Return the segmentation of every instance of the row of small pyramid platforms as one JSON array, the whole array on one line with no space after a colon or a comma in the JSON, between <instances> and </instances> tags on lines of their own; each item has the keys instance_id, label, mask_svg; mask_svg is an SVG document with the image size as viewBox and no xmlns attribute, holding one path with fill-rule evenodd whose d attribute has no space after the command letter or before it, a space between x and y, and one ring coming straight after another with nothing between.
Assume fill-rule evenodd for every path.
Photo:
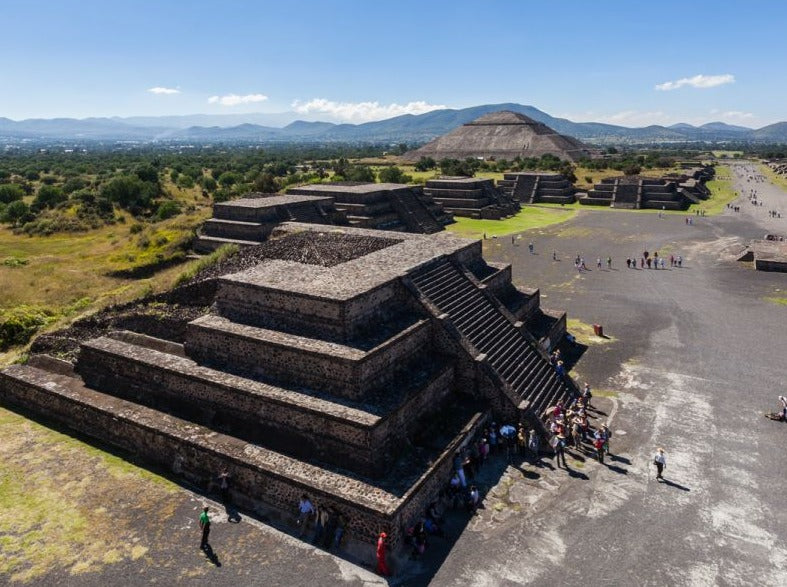
<instances>
[{"instance_id":1,"label":"row of small pyramid platforms","mask_svg":"<svg viewBox=\"0 0 787 587\"><path fill-rule=\"evenodd\" d=\"M319 184L291 188L286 195L253 193L241 199L215 204L213 217L203 225L195 247L198 251L209 251L228 243L249 246L266 240L275 226L282 222L290 221L429 234L443 230L444 225L453 222L453 217L419 187L400 184L345 183Z\"/></svg>"},{"instance_id":2,"label":"row of small pyramid platforms","mask_svg":"<svg viewBox=\"0 0 787 587\"><path fill-rule=\"evenodd\" d=\"M454 451L470 440L489 412L511 421L525 416L538 425L535 413L565 395L566 389L526 328L531 321L544 321L536 292L522 292L511 285L511 266L490 266L483 261L480 243L443 233L430 236L284 222L259 249L259 264L246 271L220 276L212 311L189 323L183 341L167 341L124 330L83 342L73 373L55 360L40 357L28 364L14 366L0 373L0 399L132 452L202 487L225 466L233 476L233 500L266 513L291 510L303 491L324 505L333 505L348 517L350 537L369 544L380 530L390 531L395 542L447 482ZM563 336L564 320L552 322L546 338ZM438 309L443 299L455 309L448 315Z\"/></svg>"},{"instance_id":3,"label":"row of small pyramid platforms","mask_svg":"<svg viewBox=\"0 0 787 587\"><path fill-rule=\"evenodd\" d=\"M670 175L659 178L652 178L637 176L629 176L605 178L586 194L579 196L580 204L608 206L619 208L638 209L642 208L676 210L685 210L692 204L707 199L711 194L705 183L714 177L715 169L709 166L689 170L685 173Z\"/></svg>"},{"instance_id":4,"label":"row of small pyramid platforms","mask_svg":"<svg viewBox=\"0 0 787 587\"><path fill-rule=\"evenodd\" d=\"M436 179L427 180L423 192L440 204L448 212L454 215L474 218L497 219L513 215L519 211L520 205L511 195L501 190L497 189L492 179L460 177L443 177Z\"/></svg>"}]
</instances>

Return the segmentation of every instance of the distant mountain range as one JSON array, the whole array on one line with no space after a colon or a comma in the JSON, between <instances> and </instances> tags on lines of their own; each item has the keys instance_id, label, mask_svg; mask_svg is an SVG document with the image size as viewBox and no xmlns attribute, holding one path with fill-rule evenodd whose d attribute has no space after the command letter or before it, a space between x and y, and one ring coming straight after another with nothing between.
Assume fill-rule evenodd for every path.
<instances>
[{"instance_id":1,"label":"distant mountain range","mask_svg":"<svg viewBox=\"0 0 787 587\"><path fill-rule=\"evenodd\" d=\"M558 132L592 143L609 144L642 144L696 142L754 142L787 143L787 122L780 122L758 129L713 122L698 126L682 123L667 127L655 125L639 128L633 128L593 122L576 122L554 117L532 106L510 103L456 109L435 110L421 115L404 115L384 120L360 124L338 124L327 122L295 120L296 113L228 115L202 115L147 117L74 119L70 118L12 120L0 117L0 141L113 141L215 143L295 143L299 142L388 143L423 143L490 112L509 110L523 114L552 128Z\"/></svg>"}]
</instances>

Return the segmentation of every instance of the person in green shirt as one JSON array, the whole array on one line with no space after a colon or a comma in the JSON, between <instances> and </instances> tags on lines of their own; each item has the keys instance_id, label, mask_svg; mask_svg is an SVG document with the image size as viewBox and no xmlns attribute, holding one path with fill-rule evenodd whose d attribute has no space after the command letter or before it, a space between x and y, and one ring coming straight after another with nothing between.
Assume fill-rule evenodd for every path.
<instances>
[{"instance_id":1,"label":"person in green shirt","mask_svg":"<svg viewBox=\"0 0 787 587\"><path fill-rule=\"evenodd\" d=\"M202 531L202 536L201 541L200 548L204 550L208 547L208 538L210 531L210 527L211 523L210 518L208 512L210 507L205 506L202 512L199 517L199 525Z\"/></svg>"}]
</instances>

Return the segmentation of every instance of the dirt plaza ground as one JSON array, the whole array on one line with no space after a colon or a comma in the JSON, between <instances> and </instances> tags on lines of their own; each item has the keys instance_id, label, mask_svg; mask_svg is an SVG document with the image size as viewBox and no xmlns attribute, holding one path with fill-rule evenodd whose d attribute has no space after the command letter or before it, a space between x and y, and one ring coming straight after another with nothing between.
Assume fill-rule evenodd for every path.
<instances>
[{"instance_id":1,"label":"dirt plaza ground","mask_svg":"<svg viewBox=\"0 0 787 587\"><path fill-rule=\"evenodd\" d=\"M520 235L484 241L485 257L512 262L515 283L540 288L543 306L566 309L584 351L572 374L596 389L597 422L610 422L613 459L602 465L580 454L569 454L567 471L527 460L496 458L479 476L485 506L471 519L458 514L450 518L448 540L434 538L424 559L399 570L391 585L475 585L782 585L787 583L787 512L784 507L785 436L787 425L764 419L763 412L777 409L777 395L787 393L787 331L787 274L758 272L734 259L748 240L768 232L787 233L786 228L741 199L742 212L695 218L690 227L683 216L583 209L573 220ZM0 411L0 458L4 501L0 521L0 580L29 584L104 585L139 584L238 585L369 585L387 582L371 573L372 552L367 561L345 560L314 548L241 512L239 523L214 503L216 516L211 538L216 558L208 559L198 548L197 512L210 499L100 450L7 411ZM624 259L646 251L683 257L683 268L628 270ZM759 183L765 205L787 212L787 193ZM649 462L660 445L667 453L666 483L655 482ZM582 255L591 271L577 273L572 259ZM602 324L607 338L593 337L590 324ZM596 268L596 259L612 257L612 269ZM735 167L741 192L746 186L743 167Z\"/></svg>"}]
</instances>

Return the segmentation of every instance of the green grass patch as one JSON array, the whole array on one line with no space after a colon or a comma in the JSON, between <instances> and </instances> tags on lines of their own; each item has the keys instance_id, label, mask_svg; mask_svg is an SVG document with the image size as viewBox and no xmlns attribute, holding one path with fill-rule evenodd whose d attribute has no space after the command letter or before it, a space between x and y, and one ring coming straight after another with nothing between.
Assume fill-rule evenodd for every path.
<instances>
[{"instance_id":1,"label":"green grass patch","mask_svg":"<svg viewBox=\"0 0 787 587\"><path fill-rule=\"evenodd\" d=\"M707 200L696 206L704 210L708 216L718 215L726 209L727 204L736 199L738 195L733 186L731 172L728 166L716 166L716 177L706 184L711 193L711 197Z\"/></svg>"},{"instance_id":2,"label":"green grass patch","mask_svg":"<svg viewBox=\"0 0 787 587\"><path fill-rule=\"evenodd\" d=\"M197 261L177 277L175 284L177 286L182 285L195 277L203 270L213 266L226 259L238 253L239 247L233 244L224 244L208 255Z\"/></svg>"},{"instance_id":3,"label":"green grass patch","mask_svg":"<svg viewBox=\"0 0 787 587\"><path fill-rule=\"evenodd\" d=\"M780 175L776 174L771 168L764 164L759 164L758 169L767 179L787 192L787 177Z\"/></svg>"},{"instance_id":4,"label":"green grass patch","mask_svg":"<svg viewBox=\"0 0 787 587\"><path fill-rule=\"evenodd\" d=\"M787 306L787 297L766 297L765 300L774 304Z\"/></svg>"},{"instance_id":5,"label":"green grass patch","mask_svg":"<svg viewBox=\"0 0 787 587\"><path fill-rule=\"evenodd\" d=\"M574 217L576 211L572 209L564 210L545 208L534 206L525 206L514 216L500 220L490 220L456 217L456 223L446 226L448 230L460 236L471 238L483 238L485 233L488 238L508 235L536 228L544 227L569 220Z\"/></svg>"}]
</instances>

